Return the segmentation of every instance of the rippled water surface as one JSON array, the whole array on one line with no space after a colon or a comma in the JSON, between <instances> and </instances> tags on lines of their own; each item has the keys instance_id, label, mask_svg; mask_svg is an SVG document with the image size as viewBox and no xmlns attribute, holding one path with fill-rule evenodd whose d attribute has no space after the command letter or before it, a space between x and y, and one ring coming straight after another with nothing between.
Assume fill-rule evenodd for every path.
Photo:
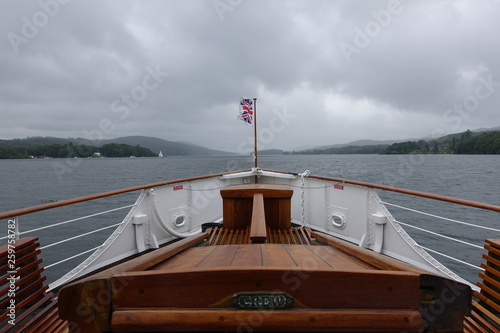
<instances>
[{"instance_id":1,"label":"rippled water surface","mask_svg":"<svg viewBox=\"0 0 500 333\"><path fill-rule=\"evenodd\" d=\"M175 179L252 168L252 157L176 157L154 158L96 159L0 160L0 211L5 211L134 186ZM259 166L263 168L298 173L308 170L317 175L349 179L432 193L500 205L500 156L450 155L300 155L268 156L259 156ZM389 202L468 222L500 228L500 214L477 209L469 208L383 191L377 191L382 199ZM139 193L134 192L123 196L83 203L70 209L64 208L20 217L20 227L21 231L114 207L132 204ZM389 209L397 219L473 243L482 244L485 238L500 238L497 232L474 229L468 226L416 215L394 208ZM438 245L438 250L452 253L461 259L476 264L480 263L482 250L456 244L416 230L404 228L423 246ZM58 254L78 253L78 248L89 248L89 241L98 244L106 238L106 234L79 241L69 246L59 245L54 256L44 257L45 262L49 264L57 259ZM471 268L463 267L440 256L435 257L469 280L475 280L478 272ZM68 236L52 230L22 236L40 236L42 245L51 243L55 240L62 239ZM71 231L83 233L109 223L109 217L90 226L88 220L72 225ZM46 270L49 280L72 268L75 264L69 262ZM127 209L112 214L117 223L126 215ZM2 223L5 230L1 235L7 234L6 223Z\"/></svg>"}]
</instances>

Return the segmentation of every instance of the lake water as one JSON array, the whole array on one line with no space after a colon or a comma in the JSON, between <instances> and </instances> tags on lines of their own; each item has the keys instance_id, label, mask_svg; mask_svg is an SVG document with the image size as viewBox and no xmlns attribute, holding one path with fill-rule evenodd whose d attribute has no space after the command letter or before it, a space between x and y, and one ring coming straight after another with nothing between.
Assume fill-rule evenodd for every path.
<instances>
[{"instance_id":1,"label":"lake water","mask_svg":"<svg viewBox=\"0 0 500 333\"><path fill-rule=\"evenodd\" d=\"M219 157L186 157L99 159L0 160L0 212L139 185L175 179L252 168L253 158L245 156ZM500 205L500 156L469 155L302 155L259 156L259 166L263 168L300 173L309 169L312 174L349 179L432 193ZM408 206L451 218L492 227L500 227L500 215L493 212L419 199L390 192L378 191L382 199L399 205ZM64 208L20 217L20 232L50 223L59 222L74 217L104 210L110 207L132 204L139 193L134 192L117 198L109 198L80 204L71 210ZM500 234L419 216L388 207L397 219L481 245L485 238L500 238ZM451 251L461 259L478 265L481 259L481 249L467 248L445 240L437 242L440 250L447 252ZM46 264L56 261L59 256L68 254L81 248L88 249L90 243L98 245L108 236L102 235L79 241L70 246L58 245L53 254L43 256ZM54 240L63 239L67 236L60 232L55 233L52 229L22 236L39 236L42 245L51 244ZM435 257L466 278L475 281L478 271L460 266L441 257ZM64 272L74 267L75 262L70 262L47 269L46 274L50 281ZM436 237L413 230L406 229L423 246L436 243ZM86 220L70 226L71 231L87 232L90 221ZM114 220L119 223L128 211L124 210L112 214ZM93 223L92 229L110 223L108 217ZM7 231L6 223L2 223L6 232L0 232L3 237Z\"/></svg>"}]
</instances>

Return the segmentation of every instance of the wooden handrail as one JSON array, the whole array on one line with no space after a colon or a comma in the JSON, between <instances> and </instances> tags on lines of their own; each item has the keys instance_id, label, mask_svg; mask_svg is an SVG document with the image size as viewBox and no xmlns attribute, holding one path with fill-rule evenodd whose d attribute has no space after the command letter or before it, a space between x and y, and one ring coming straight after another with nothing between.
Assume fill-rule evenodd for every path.
<instances>
[{"instance_id":1,"label":"wooden handrail","mask_svg":"<svg viewBox=\"0 0 500 333\"><path fill-rule=\"evenodd\" d=\"M46 204L24 208L9 211L0 213L0 220L32 213L36 212L69 205L117 195L146 189L161 186L178 183L215 177L217 177L228 174L249 171L251 170L245 170L243 171L239 171L223 173L180 179L148 184L117 190L90 195Z\"/></svg>"},{"instance_id":2,"label":"wooden handrail","mask_svg":"<svg viewBox=\"0 0 500 333\"><path fill-rule=\"evenodd\" d=\"M252 170L238 171L188 178L173 180L132 187L124 189L107 192L55 202L47 204L18 209L0 213L0 220L32 213L73 204L126 193L166 185L189 181L221 176L234 173L247 172ZM500 206L496 205L455 198L446 196L432 194L418 191L403 189L387 186L338 178L326 177L310 175L309 178L331 181L368 187L411 195L463 205L493 211L500 212ZM261 170L272 172L277 172L277 171L266 169Z\"/></svg>"},{"instance_id":3,"label":"wooden handrail","mask_svg":"<svg viewBox=\"0 0 500 333\"><path fill-rule=\"evenodd\" d=\"M274 309L271 314L261 310L262 321L255 325L240 318L252 318L255 314L256 310L214 309L195 310L182 308L171 308L167 309L157 308L135 309L122 308L115 311L112 317L112 330L133 332L156 331L181 331L187 328L191 331L205 332L230 331L251 330L258 327L258 331L274 331L278 328L286 328L293 332L312 331L366 331L389 331L422 332L423 320L419 312L413 309L389 310L367 309L316 309L307 311L294 309L284 310Z\"/></svg>"},{"instance_id":4,"label":"wooden handrail","mask_svg":"<svg viewBox=\"0 0 500 333\"><path fill-rule=\"evenodd\" d=\"M252 243L265 243L267 238L266 227L266 223L264 205L264 197L262 193L255 193L253 197L253 207L250 228L250 238Z\"/></svg>"}]
</instances>

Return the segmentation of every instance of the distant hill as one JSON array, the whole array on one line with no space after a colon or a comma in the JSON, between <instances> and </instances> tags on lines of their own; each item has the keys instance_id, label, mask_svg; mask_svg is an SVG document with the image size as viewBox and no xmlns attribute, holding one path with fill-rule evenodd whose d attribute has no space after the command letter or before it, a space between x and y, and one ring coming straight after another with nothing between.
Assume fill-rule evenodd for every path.
<instances>
[{"instance_id":1,"label":"distant hill","mask_svg":"<svg viewBox=\"0 0 500 333\"><path fill-rule=\"evenodd\" d=\"M381 153L384 154L500 154L500 131L493 131L473 132L467 129L467 131L446 136L427 141L423 140L402 142L394 143Z\"/></svg>"},{"instance_id":2,"label":"distant hill","mask_svg":"<svg viewBox=\"0 0 500 333\"><path fill-rule=\"evenodd\" d=\"M20 138L4 140L0 139L0 147L24 148L28 148L37 146L50 145L56 144L57 145L63 145L68 144L72 142L76 144L80 142L77 140L83 141L84 139L67 138L45 137L29 137L27 138Z\"/></svg>"},{"instance_id":3,"label":"distant hill","mask_svg":"<svg viewBox=\"0 0 500 333\"><path fill-rule=\"evenodd\" d=\"M321 149L322 148L304 150L302 151L294 151L288 154L378 154L384 151L390 145L386 144L380 144L376 145L369 145L357 146L353 145L338 147L332 147Z\"/></svg>"},{"instance_id":4,"label":"distant hill","mask_svg":"<svg viewBox=\"0 0 500 333\"><path fill-rule=\"evenodd\" d=\"M341 144L337 144L317 147L311 149L321 149L340 148L352 146L376 146L383 145L388 146L401 140L378 140L360 139L362 140L358 140L347 143ZM411 140L415 140L413 139L407 139L406 141Z\"/></svg>"},{"instance_id":5,"label":"distant hill","mask_svg":"<svg viewBox=\"0 0 500 333\"><path fill-rule=\"evenodd\" d=\"M138 136L129 136L120 138L98 141L97 147L112 143L129 145L134 146L138 145L142 147L147 148L157 154L161 151L164 156L200 155L234 155L234 153L211 149L185 142L178 142L170 141L154 137ZM57 145L82 144L89 145L92 143L88 140L83 138L67 138L45 137L30 137L21 139L0 140L0 147L23 148L27 148L45 145Z\"/></svg>"},{"instance_id":6,"label":"distant hill","mask_svg":"<svg viewBox=\"0 0 500 333\"><path fill-rule=\"evenodd\" d=\"M473 130L473 132L487 132L500 131L500 125L499 127L491 128L481 128Z\"/></svg>"},{"instance_id":7,"label":"distant hill","mask_svg":"<svg viewBox=\"0 0 500 333\"><path fill-rule=\"evenodd\" d=\"M464 132L446 135L438 138L427 137L429 138L416 139L412 138L401 140L358 140L347 143L329 145L299 149L294 150L290 152L285 152L285 154L376 154L383 153L388 147L392 145L396 147L403 144L403 143L424 141L431 145L428 150L431 151L438 151L443 152L452 148L453 143L457 142L462 139ZM468 131L470 136L473 137L478 136L484 133L500 131L500 127L493 128L482 128L472 131ZM410 148L405 147L404 152ZM413 151L419 150L418 148Z\"/></svg>"},{"instance_id":8,"label":"distant hill","mask_svg":"<svg viewBox=\"0 0 500 333\"><path fill-rule=\"evenodd\" d=\"M269 149L265 150L259 150L258 153L260 155L283 155L284 153L284 151L279 149Z\"/></svg>"},{"instance_id":9,"label":"distant hill","mask_svg":"<svg viewBox=\"0 0 500 333\"><path fill-rule=\"evenodd\" d=\"M185 142L170 141L155 137L137 136L130 136L126 137L122 137L108 140L102 140L102 143L117 143L131 145L139 145L142 147L148 148L158 154L161 150L164 156L200 155L234 155L234 153L224 152L226 151L215 150L200 146Z\"/></svg>"}]
</instances>

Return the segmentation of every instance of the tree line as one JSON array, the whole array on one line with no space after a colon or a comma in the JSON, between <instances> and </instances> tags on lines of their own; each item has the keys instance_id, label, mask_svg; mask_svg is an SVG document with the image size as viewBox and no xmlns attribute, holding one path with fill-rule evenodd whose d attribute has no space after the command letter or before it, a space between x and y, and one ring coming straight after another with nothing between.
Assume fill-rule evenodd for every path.
<instances>
[{"instance_id":1,"label":"tree line","mask_svg":"<svg viewBox=\"0 0 500 333\"><path fill-rule=\"evenodd\" d=\"M0 159L15 159L38 158L86 158L95 156L96 154L102 157L128 157L132 156L143 157L153 157L157 155L149 149L138 145L134 146L113 143L104 145L100 147L90 146L81 144L79 145L74 145L70 142L69 144L56 144L42 145L30 147L12 147L0 146Z\"/></svg>"},{"instance_id":2,"label":"tree line","mask_svg":"<svg viewBox=\"0 0 500 333\"><path fill-rule=\"evenodd\" d=\"M456 144L455 153L460 154L500 154L500 132L488 132L490 133L485 133L478 136L469 138L461 141Z\"/></svg>"},{"instance_id":3,"label":"tree line","mask_svg":"<svg viewBox=\"0 0 500 333\"><path fill-rule=\"evenodd\" d=\"M468 154L500 154L500 132L497 131L484 133L473 136L473 133L469 130L458 135L452 135L448 142L428 141L421 140L415 141L410 141L395 143L386 148L381 154Z\"/></svg>"},{"instance_id":4,"label":"tree line","mask_svg":"<svg viewBox=\"0 0 500 333\"><path fill-rule=\"evenodd\" d=\"M383 144L379 145L352 146L338 147L333 147L321 149L309 149L309 150L294 152L296 151L289 152L285 152L286 155L303 154L312 154L310 155L319 154L378 154L384 151L389 145Z\"/></svg>"}]
</instances>

